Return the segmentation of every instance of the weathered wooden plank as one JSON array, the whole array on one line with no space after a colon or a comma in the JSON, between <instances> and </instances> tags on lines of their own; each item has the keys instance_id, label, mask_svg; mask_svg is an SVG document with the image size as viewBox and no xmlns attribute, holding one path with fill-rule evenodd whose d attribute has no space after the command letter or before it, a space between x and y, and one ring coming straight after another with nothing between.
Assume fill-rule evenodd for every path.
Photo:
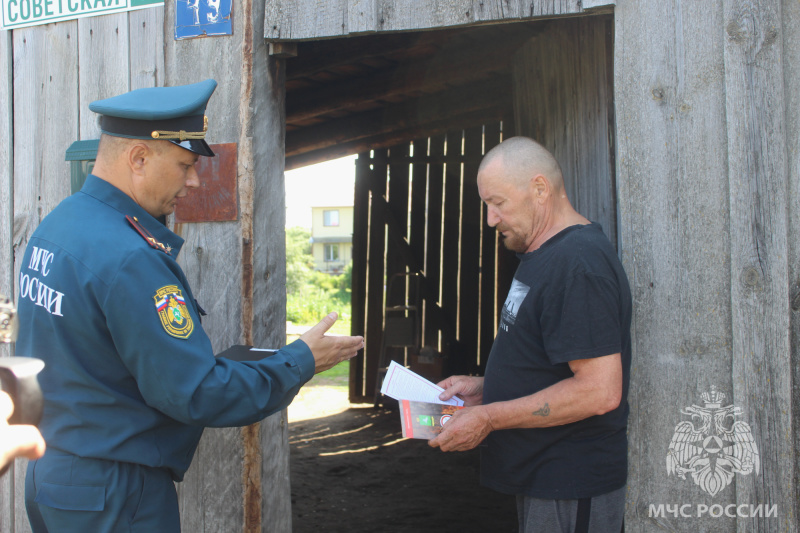
<instances>
[{"instance_id":1,"label":"weathered wooden plank","mask_svg":"<svg viewBox=\"0 0 800 533\"><path fill-rule=\"evenodd\" d=\"M347 28L349 33L354 35L361 33L372 32L377 25L377 20L378 14L377 9L376 0L348 0L347 9Z\"/></svg>"},{"instance_id":2,"label":"weathered wooden plank","mask_svg":"<svg viewBox=\"0 0 800 533\"><path fill-rule=\"evenodd\" d=\"M79 81L80 139L97 139L101 135L97 120L97 115L89 110L88 106L93 101L121 94L130 90L129 75L129 31L127 13L114 14L77 19L77 35L80 72ZM160 48L151 46L148 48Z\"/></svg>"},{"instance_id":3,"label":"weathered wooden plank","mask_svg":"<svg viewBox=\"0 0 800 533\"><path fill-rule=\"evenodd\" d=\"M730 252L725 121L725 87L722 43L718 36L725 24L720 3L690 3L671 1L633 5L624 1L615 9L615 94L618 153L617 165L621 253L633 294L633 361L630 392L628 509L625 526L633 531L669 530L724 531L737 529L732 518L651 516L650 506L662 504L731 503L735 501L732 487L713 498L690 480L667 474L664 460L677 425L689 418L680 412L686 406L702 404L700 395L714 385L734 401L731 376Z\"/></svg>"},{"instance_id":4,"label":"weathered wooden plank","mask_svg":"<svg viewBox=\"0 0 800 533\"><path fill-rule=\"evenodd\" d=\"M440 306L442 310L442 320L455 335L455 340L460 339L459 322L460 265L459 248L461 233L462 177L462 169L458 159L462 153L463 130L451 130L446 133L446 154L448 158L453 157L454 161L445 163L444 174L444 198L442 212L442 241L441 250L442 280ZM450 363L460 363L461 359L453 358ZM454 373L464 373L457 372L454 368Z\"/></svg>"},{"instance_id":5,"label":"weathered wooden plank","mask_svg":"<svg viewBox=\"0 0 800 533\"><path fill-rule=\"evenodd\" d=\"M579 155L573 161L576 209L602 224L604 231L612 243L616 246L616 206L613 157L614 149L610 128L613 124L613 117L609 117L609 111L613 109L613 86L610 74L613 69L613 56L609 53L613 43L612 19L608 17L576 18L576 32L573 36L574 49L580 51L575 59L575 86L579 96L572 101L572 110L575 125L574 140Z\"/></svg>"},{"instance_id":6,"label":"weathered wooden plank","mask_svg":"<svg viewBox=\"0 0 800 533\"><path fill-rule=\"evenodd\" d=\"M498 241L496 230L488 225L485 204L481 203L481 294L480 317L479 357L480 373L482 375L496 334L497 320L496 294L497 290L497 264L496 260ZM486 125L484 129L484 140L483 153L488 152L501 141L500 122Z\"/></svg>"},{"instance_id":7,"label":"weathered wooden plank","mask_svg":"<svg viewBox=\"0 0 800 533\"><path fill-rule=\"evenodd\" d=\"M409 167L407 163L397 162L388 165L387 222L386 226L387 240L385 264L387 290L385 306L406 305L407 289L406 279L402 277L392 278L397 274L402 274L406 273L408 265L395 242L404 242L407 236L409 200ZM388 364L388 360L394 360L401 364L406 364L407 350L403 348L386 346L385 351L385 358L382 364ZM389 149L389 159L394 157L407 158L409 153L409 143L403 143ZM385 320L384 327L385 333L391 325L391 321ZM401 315L397 313L392 313L393 319Z\"/></svg>"},{"instance_id":8,"label":"weathered wooden plank","mask_svg":"<svg viewBox=\"0 0 800 533\"><path fill-rule=\"evenodd\" d=\"M387 149L373 151L372 169L369 177L370 197L369 237L368 244L369 248L367 265L366 324L365 354L366 361L365 372L365 386L367 394L375 395L377 373L383 337L384 291L386 281L384 260L386 243L384 201L386 193L387 164L384 162L388 159Z\"/></svg>"},{"instance_id":9,"label":"weathered wooden plank","mask_svg":"<svg viewBox=\"0 0 800 533\"><path fill-rule=\"evenodd\" d=\"M428 138L418 138L413 141L413 151L412 158L409 162L413 161L411 175L410 224L408 239L412 255L415 259L415 264L420 270L424 269L425 251L425 231L428 166L423 160L428 151ZM418 310L422 313L423 309Z\"/></svg>"},{"instance_id":10,"label":"weathered wooden plank","mask_svg":"<svg viewBox=\"0 0 800 533\"><path fill-rule=\"evenodd\" d=\"M209 142L238 142L240 215L238 222L188 224L174 227L186 240L181 261L198 299L208 312L203 324L216 350L237 342L270 340L279 345L285 334L285 250L283 244L283 195L282 190L283 112L283 63L271 63L268 72L266 44L252 32L263 32L263 4L246 2L234 11L234 35L230 37L174 41L168 38L165 53L166 85L177 85L214 77L219 85L208 105ZM288 460L286 432L279 413L262 422L259 427L207 430L180 494L182 523L185 530L208 531L252 530L269 518L273 531L290 531L290 493L286 471ZM165 5L165 28L174 27L174 4ZM205 58L203 70L197 68L198 58ZM270 197L257 197L262 187ZM255 219L257 205L261 205L259 220ZM262 205L269 200L269 210Z\"/></svg>"},{"instance_id":11,"label":"weathered wooden plank","mask_svg":"<svg viewBox=\"0 0 800 533\"><path fill-rule=\"evenodd\" d=\"M19 263L29 238L41 220L70 192L69 167L64 161L64 154L71 142L78 139L78 74L74 66L77 62L76 23L70 22L17 30L13 31L13 100L14 118L13 149L14 271L19 272ZM19 461L14 473L15 493L14 531L30 531L24 506L24 469Z\"/></svg>"},{"instance_id":12,"label":"weathered wooden plank","mask_svg":"<svg viewBox=\"0 0 800 533\"><path fill-rule=\"evenodd\" d=\"M427 300L425 306L424 335L423 345L434 347L437 351L441 351L442 347L440 343L440 311L432 303L439 303L442 274L440 260L441 262L442 223L444 219L443 207L444 181L444 165L440 163L431 163L428 167L428 201L427 216L425 266L426 283L430 291L437 296L435 302ZM445 136L436 136L429 139L429 155L435 158L439 158L445 154Z\"/></svg>"},{"instance_id":13,"label":"weathered wooden plank","mask_svg":"<svg viewBox=\"0 0 800 533\"><path fill-rule=\"evenodd\" d=\"M350 32L348 26L350 20L348 7L352 0L328 0L324 2L306 2L302 0L287 0L279 2L266 2L265 21L265 31L264 36L269 40L305 40L344 35ZM364 19L354 13L353 17L358 24L356 32L370 31L364 26L372 21L369 13L365 12Z\"/></svg>"},{"instance_id":14,"label":"weathered wooden plank","mask_svg":"<svg viewBox=\"0 0 800 533\"><path fill-rule=\"evenodd\" d=\"M582 8L585 10L594 10L602 8L610 8L616 5L616 0L581 0Z\"/></svg>"},{"instance_id":15,"label":"weathered wooden plank","mask_svg":"<svg viewBox=\"0 0 800 533\"><path fill-rule=\"evenodd\" d=\"M616 218L612 159L613 145L609 143L609 114L611 95L610 78L611 58L606 51L612 41L606 30L606 17L587 18L553 21L543 33L530 40L517 54L514 62L515 104L516 122L521 133L535 138L553 152L561 165L567 194L575 208L590 220L599 222L612 242L616 242Z\"/></svg>"},{"instance_id":16,"label":"weathered wooden plank","mask_svg":"<svg viewBox=\"0 0 800 533\"><path fill-rule=\"evenodd\" d=\"M400 240L407 239L407 234L409 202L409 165L405 160L409 157L410 147L409 143L403 143L394 147L390 148L388 156L390 162L388 168L388 189L387 200L390 212L395 223L389 230L394 232L394 238ZM397 272L405 272L407 266L402 258L398 257L395 250L387 249L387 276ZM394 160L395 156L399 159Z\"/></svg>"},{"instance_id":17,"label":"weathered wooden plank","mask_svg":"<svg viewBox=\"0 0 800 533\"><path fill-rule=\"evenodd\" d=\"M500 312L504 304L512 283L515 272L519 263L515 253L510 251L502 245L501 239L497 237L494 229L497 242L495 260L496 279L495 306L496 311L495 320L495 330L499 326ZM508 113L502 121L500 126L499 138L491 140L498 143L507 138L517 134L512 113ZM491 146L487 140L485 148L487 152Z\"/></svg>"},{"instance_id":18,"label":"weathered wooden plank","mask_svg":"<svg viewBox=\"0 0 800 533\"><path fill-rule=\"evenodd\" d=\"M0 151L0 232L0 264L3 268L0 280L0 293L14 300L14 271L12 267L14 261L12 244L13 240L13 150L8 149ZM6 31L0 37L0 90L0 144L7 147L13 147L13 84L12 31ZM23 467L21 461L11 466L10 473L0 479L0 531L11 531L14 518L14 500L15 470ZM0 346L0 358L13 354L10 346Z\"/></svg>"},{"instance_id":19,"label":"weathered wooden plank","mask_svg":"<svg viewBox=\"0 0 800 533\"><path fill-rule=\"evenodd\" d=\"M0 220L2 220L0 232L0 263L3 267L4 274L0 279L0 293L9 297L13 297L14 293L13 269L9 268L13 263L13 150L8 149L0 151ZM13 63L12 32L8 31L0 35L0 105L0 144L7 147L13 147Z\"/></svg>"},{"instance_id":20,"label":"weathered wooden plank","mask_svg":"<svg viewBox=\"0 0 800 533\"><path fill-rule=\"evenodd\" d=\"M581 12L580 0L521 0L517 2L498 0L491 2L476 0L436 0L427 2L424 9L420 9L419 1L411 0L381 0L378 9L379 16L377 31L389 31L420 30L473 24L480 22L513 21L526 18L576 14Z\"/></svg>"},{"instance_id":21,"label":"weathered wooden plank","mask_svg":"<svg viewBox=\"0 0 800 533\"><path fill-rule=\"evenodd\" d=\"M129 59L130 67L130 86L132 90L146 87L163 86L165 81L164 48L162 44L165 38L164 25L164 8L160 6L129 12L129 45L132 52Z\"/></svg>"},{"instance_id":22,"label":"weathered wooden plank","mask_svg":"<svg viewBox=\"0 0 800 533\"><path fill-rule=\"evenodd\" d=\"M370 175L369 152L361 152L355 164L354 209L352 291L351 297L352 305L351 315L352 319L351 334L364 336L366 331L366 310L369 210L370 195L369 184ZM373 396L374 390L370 389L364 390L366 361L363 349L350 363L350 379L349 398L352 403L362 403L367 396Z\"/></svg>"},{"instance_id":23,"label":"weathered wooden plank","mask_svg":"<svg viewBox=\"0 0 800 533\"><path fill-rule=\"evenodd\" d=\"M800 381L800 365L798 361L800 354L800 113L790 111L800 109L800 60L800 2L784 1L782 5L782 21L784 80L786 90L784 96L786 104L786 136L788 163L788 192L787 196L789 220L788 227L788 249L787 260L789 267L791 328L790 333L794 388L792 397L794 446L795 451L800 447L800 409L796 409L800 402L800 389L796 386ZM800 476L800 454L795 454L794 482L796 487Z\"/></svg>"},{"instance_id":24,"label":"weathered wooden plank","mask_svg":"<svg viewBox=\"0 0 800 533\"><path fill-rule=\"evenodd\" d=\"M259 346L279 346L285 343L286 303L285 205L284 168L285 94L285 60L269 56L266 42L256 36L263 34L263 3L246 1L242 6L249 15L243 22L243 54L240 78L250 82L239 85L239 147L249 166L240 166L240 197L249 203L239 210L244 265L251 265L252 269L243 268L241 293L247 303L241 311L245 322L244 338ZM287 533L291 531L291 492L289 472L288 424L285 410L242 430L244 462L242 471L243 531L250 533L267 529Z\"/></svg>"},{"instance_id":25,"label":"weathered wooden plank","mask_svg":"<svg viewBox=\"0 0 800 533\"><path fill-rule=\"evenodd\" d=\"M728 152L728 179L730 195L730 277L732 314L733 400L747 418L759 449L762 469L759 475L737 476L735 497L737 503L779 504L780 512L776 520L752 519L743 522L760 531L786 531L797 526L796 482L793 471L792 401L789 300L787 175L788 171L782 45L782 12L780 0L724 0L724 62Z\"/></svg>"},{"instance_id":26,"label":"weathered wooden plank","mask_svg":"<svg viewBox=\"0 0 800 533\"><path fill-rule=\"evenodd\" d=\"M450 27L468 24L474 21L472 14L472 0L432 0L422 5L418 2L403 0L379 0L378 5L378 17L376 31L395 31L441 27Z\"/></svg>"},{"instance_id":27,"label":"weathered wooden plank","mask_svg":"<svg viewBox=\"0 0 800 533\"><path fill-rule=\"evenodd\" d=\"M481 260L480 254L481 246L481 201L477 187L477 174L478 166L477 159L470 159L469 163L462 164L462 196L461 219L460 267L459 329L460 333L459 338L462 348L461 356L465 361L465 370L472 375L477 372L479 355L478 348L481 282L480 278ZM483 126L465 130L463 154L467 156L482 154Z\"/></svg>"},{"instance_id":28,"label":"weathered wooden plank","mask_svg":"<svg viewBox=\"0 0 800 533\"><path fill-rule=\"evenodd\" d=\"M497 0L486 1L484 0L474 0L472 3L472 12L473 20L477 22L484 21L492 21L503 20L510 21L516 19L520 19L525 16L527 12L525 3L519 1Z\"/></svg>"},{"instance_id":29,"label":"weathered wooden plank","mask_svg":"<svg viewBox=\"0 0 800 533\"><path fill-rule=\"evenodd\" d=\"M372 32L393 32L444 28L482 23L580 14L584 10L580 0L494 0L490 1L472 0L431 0L423 3L416 0L335 0L321 3L310 0L278 0L267 2L264 37L269 40L306 40L335 37ZM595 5L585 9L598 9Z\"/></svg>"}]
</instances>

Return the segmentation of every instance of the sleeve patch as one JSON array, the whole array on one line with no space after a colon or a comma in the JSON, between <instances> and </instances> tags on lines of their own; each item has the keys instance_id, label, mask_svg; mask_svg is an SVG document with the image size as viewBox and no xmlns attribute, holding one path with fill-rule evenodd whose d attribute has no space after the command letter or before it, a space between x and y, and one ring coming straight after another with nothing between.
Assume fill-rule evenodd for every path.
<instances>
[{"instance_id":1,"label":"sleeve patch","mask_svg":"<svg viewBox=\"0 0 800 533\"><path fill-rule=\"evenodd\" d=\"M185 301L179 288L175 285L168 285L157 290L154 298L156 310L163 327L168 334L174 337L184 339L188 338L193 331L193 322Z\"/></svg>"}]
</instances>

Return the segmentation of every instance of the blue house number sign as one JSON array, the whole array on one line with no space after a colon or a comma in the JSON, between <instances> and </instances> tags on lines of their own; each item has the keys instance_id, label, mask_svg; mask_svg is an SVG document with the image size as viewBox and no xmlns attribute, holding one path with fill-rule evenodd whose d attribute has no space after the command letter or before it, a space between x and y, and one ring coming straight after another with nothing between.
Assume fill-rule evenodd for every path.
<instances>
[{"instance_id":1,"label":"blue house number sign","mask_svg":"<svg viewBox=\"0 0 800 533\"><path fill-rule=\"evenodd\" d=\"M216 35L232 35L232 25L231 20L232 0L176 0L176 21L175 40Z\"/></svg>"}]
</instances>

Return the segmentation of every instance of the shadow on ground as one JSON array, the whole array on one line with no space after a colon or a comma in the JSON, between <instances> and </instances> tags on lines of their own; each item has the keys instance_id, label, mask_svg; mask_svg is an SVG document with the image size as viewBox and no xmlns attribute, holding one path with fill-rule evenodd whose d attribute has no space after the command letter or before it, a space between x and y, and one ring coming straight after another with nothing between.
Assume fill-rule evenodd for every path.
<instances>
[{"instance_id":1,"label":"shadow on ground","mask_svg":"<svg viewBox=\"0 0 800 533\"><path fill-rule=\"evenodd\" d=\"M294 533L329 532L357 533L434 532L472 532L511 533L517 530L514 498L479 487L478 479L478 452L445 453L429 448L426 441L402 439L399 416L395 410L360 407L322 418L297 421L290 424L291 469L293 528Z\"/></svg>"}]
</instances>

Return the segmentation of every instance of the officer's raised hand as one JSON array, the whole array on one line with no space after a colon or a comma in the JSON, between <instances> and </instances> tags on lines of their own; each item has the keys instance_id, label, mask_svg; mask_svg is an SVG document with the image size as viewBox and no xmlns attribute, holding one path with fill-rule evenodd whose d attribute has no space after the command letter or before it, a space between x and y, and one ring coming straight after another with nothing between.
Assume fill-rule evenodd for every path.
<instances>
[{"instance_id":1,"label":"officer's raised hand","mask_svg":"<svg viewBox=\"0 0 800 533\"><path fill-rule=\"evenodd\" d=\"M363 336L326 336L325 333L331 328L338 318L337 313L332 312L300 337L308 346L315 358L315 374L329 369L341 362L350 359L356 355L358 350L364 347Z\"/></svg>"}]
</instances>

